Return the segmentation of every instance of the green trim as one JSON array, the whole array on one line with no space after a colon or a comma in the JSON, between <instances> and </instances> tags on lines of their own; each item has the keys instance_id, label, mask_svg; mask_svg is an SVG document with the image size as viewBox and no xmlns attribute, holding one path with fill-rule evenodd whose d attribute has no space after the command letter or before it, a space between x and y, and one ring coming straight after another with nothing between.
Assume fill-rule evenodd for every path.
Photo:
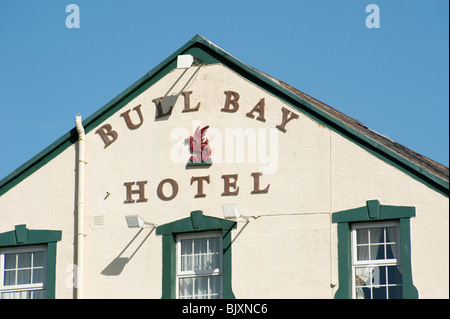
<instances>
[{"instance_id":1,"label":"green trim","mask_svg":"<svg viewBox=\"0 0 450 319\"><path fill-rule=\"evenodd\" d=\"M196 211L192 211L189 217L169 223L162 225L157 227L156 232L157 235L167 235L177 233L182 233L200 231L215 230L219 229L230 230L237 227L236 222L209 216L205 216L201 210Z\"/></svg>"},{"instance_id":2,"label":"green trim","mask_svg":"<svg viewBox=\"0 0 450 319\"><path fill-rule=\"evenodd\" d=\"M375 141L315 106L281 85L273 81L262 73L238 60L204 38L197 35L153 69L84 121L83 125L86 133L88 133L145 90L173 70L176 66L177 56L181 54L191 54L201 61L206 65L220 63L299 110L319 123L329 128L348 139L380 159L402 171L436 191L447 197L449 196L449 182L434 175L417 165L399 155L387 147ZM74 128L44 150L2 180L0 182L0 196L54 158L71 145L77 141L77 132Z\"/></svg>"},{"instance_id":3,"label":"green trim","mask_svg":"<svg viewBox=\"0 0 450 319\"><path fill-rule=\"evenodd\" d=\"M176 299L176 246L175 237L171 234L166 234L168 235L163 235L162 242L163 255L162 256L162 299Z\"/></svg>"},{"instance_id":4,"label":"green trim","mask_svg":"<svg viewBox=\"0 0 450 319\"><path fill-rule=\"evenodd\" d=\"M392 206L384 205L380 205L379 200L368 200L365 206L359 208L351 209L339 212L333 213L332 218L332 223L353 222L359 222L379 220L384 220L406 218L415 217L415 207Z\"/></svg>"},{"instance_id":5,"label":"green trim","mask_svg":"<svg viewBox=\"0 0 450 319\"><path fill-rule=\"evenodd\" d=\"M335 299L352 299L352 285L351 281L352 279L351 244L351 231L349 223L338 223L338 267L339 287L335 295Z\"/></svg>"},{"instance_id":6,"label":"green trim","mask_svg":"<svg viewBox=\"0 0 450 319\"><path fill-rule=\"evenodd\" d=\"M47 245L47 253L46 294L46 299L55 299L56 274L56 265L57 241L60 241L62 236L62 232L55 230L30 230L26 228L26 225L16 225L15 230L3 233L0 233L0 248L5 247L15 247L45 244Z\"/></svg>"},{"instance_id":7,"label":"green trim","mask_svg":"<svg viewBox=\"0 0 450 319\"><path fill-rule=\"evenodd\" d=\"M163 236L162 242L163 246L162 266L162 299L176 299L176 235L181 233L200 232L214 230L221 230L223 238L223 299L235 299L232 289L231 270L231 262L232 258L231 251L231 230L237 227L236 222L226 220L218 218L203 215L203 211L192 211L189 217L156 227L156 234Z\"/></svg>"},{"instance_id":8,"label":"green trim","mask_svg":"<svg viewBox=\"0 0 450 319\"><path fill-rule=\"evenodd\" d=\"M14 231L4 232L6 233L0 233L0 247L9 246L33 245L38 244L43 244L60 241L62 232L53 230L30 230L26 228L26 225L16 225Z\"/></svg>"},{"instance_id":9,"label":"green trim","mask_svg":"<svg viewBox=\"0 0 450 319\"><path fill-rule=\"evenodd\" d=\"M47 286L46 297L48 299L55 299L56 289L56 261L57 247L57 243L55 242L49 242L47 245L47 263L46 282Z\"/></svg>"},{"instance_id":10,"label":"green trim","mask_svg":"<svg viewBox=\"0 0 450 319\"><path fill-rule=\"evenodd\" d=\"M400 242L402 243L401 248L402 267L403 285L403 299L418 299L419 296L417 288L413 284L413 280L411 258L411 250L410 227L410 218L401 218L400 221L400 235L401 233Z\"/></svg>"},{"instance_id":11,"label":"green trim","mask_svg":"<svg viewBox=\"0 0 450 319\"><path fill-rule=\"evenodd\" d=\"M366 206L354 209L333 213L332 218L332 223L338 223L338 265L339 287L335 294L336 299L352 299L352 272L351 249L351 223L359 222L391 220L400 220L400 225L401 259L402 263L403 287L403 299L418 299L418 292L416 288L413 284L411 258L410 222L410 218L415 216L415 207L391 206L380 205L379 200L371 200L366 202Z\"/></svg>"}]
</instances>

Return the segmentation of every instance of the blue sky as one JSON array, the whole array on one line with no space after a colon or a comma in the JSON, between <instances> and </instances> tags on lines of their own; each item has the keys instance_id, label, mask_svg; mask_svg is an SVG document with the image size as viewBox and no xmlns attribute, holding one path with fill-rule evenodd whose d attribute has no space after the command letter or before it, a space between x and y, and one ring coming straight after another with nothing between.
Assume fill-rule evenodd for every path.
<instances>
[{"instance_id":1,"label":"blue sky","mask_svg":"<svg viewBox=\"0 0 450 319\"><path fill-rule=\"evenodd\" d=\"M411 149L445 165L449 166L449 0L340 0L224 0L220 1L78 0L0 0L0 179L5 177L74 127L74 115L79 113L86 118L107 103L197 34L202 35L238 59L324 102ZM72 3L78 5L80 12L80 28L66 28L66 6ZM373 3L379 6L380 28L366 28L366 6Z\"/></svg>"}]
</instances>

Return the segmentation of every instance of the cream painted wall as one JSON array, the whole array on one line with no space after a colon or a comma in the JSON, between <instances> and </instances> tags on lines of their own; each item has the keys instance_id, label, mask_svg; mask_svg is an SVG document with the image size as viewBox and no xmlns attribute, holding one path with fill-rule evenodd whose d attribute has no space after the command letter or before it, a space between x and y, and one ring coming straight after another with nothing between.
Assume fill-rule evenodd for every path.
<instances>
[{"instance_id":1,"label":"cream painted wall","mask_svg":"<svg viewBox=\"0 0 450 319\"><path fill-rule=\"evenodd\" d=\"M187 217L194 210L203 210L205 215L223 218L222 204L236 203L242 215L261 217L240 223L233 233L232 270L233 290L236 298L332 298L337 288L337 238L336 225L331 223L331 212L364 206L367 200L378 199L382 205L415 206L417 215L411 222L413 280L421 298L449 298L448 281L448 199L380 160L351 142L314 121L221 65L209 65L171 72L100 125L109 124L118 134L118 139L106 148L95 128L86 135L86 233L85 298L161 298L162 247L161 238L151 229L128 229L125 220L125 215L138 214L147 221L160 225ZM13 230L15 224L26 223L29 229L58 229L64 231L62 240L58 245L56 298L73 298L73 290L67 284L66 266L73 264L74 242L75 145L0 197L1 232ZM276 170L261 177L261 189L270 184L268 194L250 194L253 188L252 172L261 172L266 163L249 163L247 154L243 163L226 162L225 136L230 129L247 129L266 138L274 131L278 144L276 149L277 161ZM179 142L193 133L200 120L202 126L209 125L208 134L214 147L212 155L224 155L215 158L212 167L186 169L187 156L181 160L174 156ZM141 203L124 203L126 196L125 182L147 181L144 194L149 201ZM162 201L156 194L157 185L165 178L173 178L179 185L178 195L170 201ZM155 120L155 98L171 95L176 102L170 117ZM140 104L144 121L142 126L134 130L129 130L120 114ZM221 175L238 174L239 196L222 196L224 185ZM221 112L227 90L239 92L240 109L235 113ZM265 123L245 116L261 99L265 99ZM300 116L286 125L287 133L274 129L282 120L282 107L289 109ZM210 176L210 184L204 183L205 198L195 198L197 183L191 184L191 176ZM192 108L201 103L199 111L183 113L184 101L181 91L192 91L190 98ZM138 122L136 111L130 111L132 121ZM104 218L104 225L93 224L98 217ZM165 193L170 194L170 188L164 188Z\"/></svg>"},{"instance_id":2,"label":"cream painted wall","mask_svg":"<svg viewBox=\"0 0 450 319\"><path fill-rule=\"evenodd\" d=\"M75 146L71 146L53 160L0 197L0 233L14 230L14 225L26 224L27 229L62 230L62 240L57 243L56 298L73 298L73 277L70 271L66 272L67 268L72 269L74 262L74 253L73 249L75 238L74 230L75 210ZM65 281L70 282L67 286Z\"/></svg>"}]
</instances>

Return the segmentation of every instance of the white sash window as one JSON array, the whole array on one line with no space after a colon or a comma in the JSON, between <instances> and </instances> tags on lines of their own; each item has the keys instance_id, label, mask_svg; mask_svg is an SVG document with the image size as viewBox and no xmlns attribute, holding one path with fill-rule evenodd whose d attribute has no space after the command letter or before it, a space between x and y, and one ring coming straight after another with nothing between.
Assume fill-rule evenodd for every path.
<instances>
[{"instance_id":1,"label":"white sash window","mask_svg":"<svg viewBox=\"0 0 450 319\"><path fill-rule=\"evenodd\" d=\"M39 247L13 248L4 249L0 249L0 299L42 299L46 297L46 289L45 285L46 279L46 266L47 254L46 247Z\"/></svg>"},{"instance_id":2,"label":"white sash window","mask_svg":"<svg viewBox=\"0 0 450 319\"><path fill-rule=\"evenodd\" d=\"M177 297L181 299L213 299L222 298L222 273L223 269L222 252L222 232L204 232L202 233L194 233L178 235L176 240L177 244Z\"/></svg>"},{"instance_id":3,"label":"white sash window","mask_svg":"<svg viewBox=\"0 0 450 319\"><path fill-rule=\"evenodd\" d=\"M352 224L352 248L353 298L360 299L392 299L402 298L402 271L399 247L399 224L396 222L379 222L375 223Z\"/></svg>"}]
</instances>

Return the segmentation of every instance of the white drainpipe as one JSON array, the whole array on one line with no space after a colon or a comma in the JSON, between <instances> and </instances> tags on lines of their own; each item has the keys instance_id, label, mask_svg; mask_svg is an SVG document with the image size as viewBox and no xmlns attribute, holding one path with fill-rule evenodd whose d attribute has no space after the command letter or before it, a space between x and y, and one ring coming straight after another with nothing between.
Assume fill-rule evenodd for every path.
<instances>
[{"instance_id":1,"label":"white drainpipe","mask_svg":"<svg viewBox=\"0 0 450 319\"><path fill-rule=\"evenodd\" d=\"M76 271L75 277L76 299L83 299L84 258L84 242L85 232L84 228L85 194L85 167L86 163L85 158L85 133L83 128L81 115L77 114L75 118L76 127L78 134L78 150L77 173L77 213L76 211L77 219L77 241L76 252L77 266L74 270Z\"/></svg>"}]
</instances>

